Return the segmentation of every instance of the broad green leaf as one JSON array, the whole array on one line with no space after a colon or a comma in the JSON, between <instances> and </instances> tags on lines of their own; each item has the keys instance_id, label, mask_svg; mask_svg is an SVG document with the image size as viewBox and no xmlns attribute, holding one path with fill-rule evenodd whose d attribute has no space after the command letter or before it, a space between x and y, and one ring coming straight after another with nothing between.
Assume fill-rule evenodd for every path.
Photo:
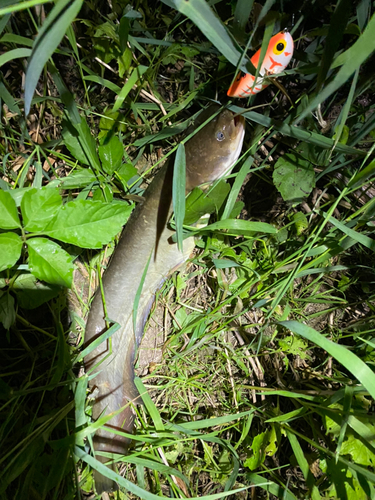
<instances>
[{"instance_id":1,"label":"broad green leaf","mask_svg":"<svg viewBox=\"0 0 375 500\"><path fill-rule=\"evenodd\" d=\"M310 162L306 161L300 156L293 153L288 153L279 158L275 166L275 169L273 175L273 182L285 201L300 200L308 196L315 185L315 175L313 167Z\"/></svg>"},{"instance_id":2,"label":"broad green leaf","mask_svg":"<svg viewBox=\"0 0 375 500\"><path fill-rule=\"evenodd\" d=\"M299 335L311 341L326 351L340 363L356 378L357 378L375 400L375 374L365 363L346 347L331 341L312 328L294 321L284 321L279 323L286 328Z\"/></svg>"},{"instance_id":3,"label":"broad green leaf","mask_svg":"<svg viewBox=\"0 0 375 500\"><path fill-rule=\"evenodd\" d=\"M2 293L2 295L0 291L0 324L1 322L7 331L12 325L15 321L16 318L15 303L14 299L12 295L8 293Z\"/></svg>"},{"instance_id":4,"label":"broad green leaf","mask_svg":"<svg viewBox=\"0 0 375 500\"><path fill-rule=\"evenodd\" d=\"M25 86L25 115L29 114L32 98L41 73L43 68L61 41L66 31L77 15L81 8L82 4L82 0L75 0L72 2L69 0L59 0L49 14L38 34L34 42L31 55L29 59L26 73Z\"/></svg>"},{"instance_id":5,"label":"broad green leaf","mask_svg":"<svg viewBox=\"0 0 375 500\"><path fill-rule=\"evenodd\" d=\"M79 123L74 126L78 132L77 138L87 159L89 166L99 173L100 169L100 164L98 156L96 150L96 142L84 117L82 117Z\"/></svg>"},{"instance_id":6,"label":"broad green leaf","mask_svg":"<svg viewBox=\"0 0 375 500\"><path fill-rule=\"evenodd\" d=\"M1 55L0 58L0 67L8 62L18 58L24 58L29 56L31 52L31 49L27 48L18 48L6 52Z\"/></svg>"},{"instance_id":7,"label":"broad green leaf","mask_svg":"<svg viewBox=\"0 0 375 500\"><path fill-rule=\"evenodd\" d=\"M82 168L72 171L68 176L61 178L54 179L46 186L48 189L57 187L65 189L75 189L84 188L90 185L91 183L104 181L104 176L96 176L93 171L89 168Z\"/></svg>"},{"instance_id":8,"label":"broad green leaf","mask_svg":"<svg viewBox=\"0 0 375 500\"><path fill-rule=\"evenodd\" d=\"M8 192L11 196L12 198L15 202L17 207L20 207L22 199L25 193L33 188L30 186L31 187L26 187L9 190Z\"/></svg>"},{"instance_id":9,"label":"broad green leaf","mask_svg":"<svg viewBox=\"0 0 375 500\"><path fill-rule=\"evenodd\" d=\"M73 124L65 121L62 133L65 144L74 157L85 165L89 165L97 171L100 169L100 163L96 151L96 146L94 138L91 133L87 123L84 117L81 117L79 122L73 126Z\"/></svg>"},{"instance_id":10,"label":"broad green leaf","mask_svg":"<svg viewBox=\"0 0 375 500\"><path fill-rule=\"evenodd\" d=\"M199 188L194 188L189 194L186 200L186 206L185 204L186 212L184 222L185 225L190 225L198 221L201 217L207 213L212 213L215 209L215 204L212 198L210 197Z\"/></svg>"},{"instance_id":11,"label":"broad green leaf","mask_svg":"<svg viewBox=\"0 0 375 500\"><path fill-rule=\"evenodd\" d=\"M277 341L283 353L286 354L298 355L302 359L308 358L307 349L308 351L308 345L306 341L300 338L291 335Z\"/></svg>"},{"instance_id":12,"label":"broad green leaf","mask_svg":"<svg viewBox=\"0 0 375 500\"><path fill-rule=\"evenodd\" d=\"M21 255L22 247L22 241L20 236L14 233L10 232L0 233L0 272L15 265Z\"/></svg>"},{"instance_id":13,"label":"broad green leaf","mask_svg":"<svg viewBox=\"0 0 375 500\"><path fill-rule=\"evenodd\" d=\"M57 243L45 238L32 238L27 241L29 256L29 270L39 279L55 285L63 286L70 288L72 284L74 267L73 262L73 257L60 247Z\"/></svg>"},{"instance_id":14,"label":"broad green leaf","mask_svg":"<svg viewBox=\"0 0 375 500\"><path fill-rule=\"evenodd\" d=\"M252 451L252 456L246 459L244 463L244 466L249 468L250 470L254 470L260 467L260 465L264 462L266 455L266 449L270 442L271 432L268 430L254 437L252 443L250 447Z\"/></svg>"},{"instance_id":15,"label":"broad green leaf","mask_svg":"<svg viewBox=\"0 0 375 500\"><path fill-rule=\"evenodd\" d=\"M62 136L64 140L65 145L74 158L80 162L85 165L89 165L89 161L86 155L82 145L82 141L79 140L79 136L78 132L69 122L63 121Z\"/></svg>"},{"instance_id":16,"label":"broad green leaf","mask_svg":"<svg viewBox=\"0 0 375 500\"><path fill-rule=\"evenodd\" d=\"M21 202L21 209L24 225L26 230L32 232L42 231L48 224L50 220L54 217L58 210L62 205L62 199L57 188L56 189L44 187L39 189L35 188L27 191L24 195Z\"/></svg>"},{"instance_id":17,"label":"broad green leaf","mask_svg":"<svg viewBox=\"0 0 375 500\"><path fill-rule=\"evenodd\" d=\"M208 197L212 199L214 204L216 213L218 213L223 207L223 205L228 196L230 192L230 186L223 178L214 184L214 186L208 191Z\"/></svg>"},{"instance_id":18,"label":"broad green leaf","mask_svg":"<svg viewBox=\"0 0 375 500\"><path fill-rule=\"evenodd\" d=\"M131 163L127 163L120 166L116 173L118 177L121 181L125 190L128 186L129 180L138 175L138 171Z\"/></svg>"},{"instance_id":19,"label":"broad green leaf","mask_svg":"<svg viewBox=\"0 0 375 500\"><path fill-rule=\"evenodd\" d=\"M114 112L108 108L104 113L104 116L102 116L99 123L99 127L100 131L105 132L111 132L113 133L119 130L124 133L127 129L127 127L123 120L122 114L118 111Z\"/></svg>"},{"instance_id":20,"label":"broad green leaf","mask_svg":"<svg viewBox=\"0 0 375 500\"><path fill-rule=\"evenodd\" d=\"M345 500L369 500L369 498L374 498L375 490L372 482L365 483L364 478L361 473L361 481L358 481L358 475L356 474L340 461L337 464L334 459L325 458L327 459L320 459L320 467L328 479L330 485L329 490L329 498L334 499L338 499L345 498ZM361 487L365 484L366 491Z\"/></svg>"},{"instance_id":21,"label":"broad green leaf","mask_svg":"<svg viewBox=\"0 0 375 500\"><path fill-rule=\"evenodd\" d=\"M219 212L230 190L230 185L223 180L215 184L215 186L207 193L203 192L200 188L195 188L189 195L186 200L186 213L184 221L184 224L189 225L193 224L206 214L214 213L214 211Z\"/></svg>"},{"instance_id":22,"label":"broad green leaf","mask_svg":"<svg viewBox=\"0 0 375 500\"><path fill-rule=\"evenodd\" d=\"M8 191L0 190L0 229L15 229L21 227L20 219L19 218L16 204L11 195Z\"/></svg>"},{"instance_id":23,"label":"broad green leaf","mask_svg":"<svg viewBox=\"0 0 375 500\"><path fill-rule=\"evenodd\" d=\"M306 216L303 212L297 212L293 214L292 218L296 232L298 236L302 234L308 227L308 220Z\"/></svg>"},{"instance_id":24,"label":"broad green leaf","mask_svg":"<svg viewBox=\"0 0 375 500\"><path fill-rule=\"evenodd\" d=\"M331 151L327 149L323 149L314 144L303 141L296 145L294 152L301 156L312 164L320 167L328 165L330 160Z\"/></svg>"},{"instance_id":25,"label":"broad green leaf","mask_svg":"<svg viewBox=\"0 0 375 500\"><path fill-rule=\"evenodd\" d=\"M122 143L116 135L112 135L108 141L107 136L99 147L99 156L101 160L103 169L107 174L111 175L121 166L124 153L124 147Z\"/></svg>"},{"instance_id":26,"label":"broad green leaf","mask_svg":"<svg viewBox=\"0 0 375 500\"><path fill-rule=\"evenodd\" d=\"M363 445L362 441L356 438L353 434L349 434L344 441L341 448L340 455L344 456L349 455L354 462L365 466L372 467L375 462L375 454L367 447ZM374 426L371 426L372 437L374 433L375 429Z\"/></svg>"},{"instance_id":27,"label":"broad green leaf","mask_svg":"<svg viewBox=\"0 0 375 500\"><path fill-rule=\"evenodd\" d=\"M42 304L55 297L61 292L61 287L40 282L36 277L28 273L26 274L21 274L14 283L12 288L16 293L19 305L26 309L33 309L38 307Z\"/></svg>"},{"instance_id":28,"label":"broad green leaf","mask_svg":"<svg viewBox=\"0 0 375 500\"><path fill-rule=\"evenodd\" d=\"M132 210L132 206L121 203L106 203L98 201L82 200L74 200L61 207L57 214L50 222L43 234L67 243L73 244L82 248L100 248L111 241L120 231L127 220Z\"/></svg>"},{"instance_id":29,"label":"broad green leaf","mask_svg":"<svg viewBox=\"0 0 375 500\"><path fill-rule=\"evenodd\" d=\"M185 196L186 174L186 164L185 149L184 145L180 143L177 150L174 164L172 193L173 207L176 226L176 230L177 244L180 251L183 251L183 225L185 214Z\"/></svg>"},{"instance_id":30,"label":"broad green leaf","mask_svg":"<svg viewBox=\"0 0 375 500\"><path fill-rule=\"evenodd\" d=\"M127 46L130 28L130 22L129 18L125 15L124 14L120 21L119 32L119 37L121 52L124 53L128 47Z\"/></svg>"}]
</instances>

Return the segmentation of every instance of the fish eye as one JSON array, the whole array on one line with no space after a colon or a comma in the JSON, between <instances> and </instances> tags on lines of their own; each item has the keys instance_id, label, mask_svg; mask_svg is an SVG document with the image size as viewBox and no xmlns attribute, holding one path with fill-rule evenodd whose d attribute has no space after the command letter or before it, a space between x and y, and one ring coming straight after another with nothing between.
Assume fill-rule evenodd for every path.
<instances>
[{"instance_id":1,"label":"fish eye","mask_svg":"<svg viewBox=\"0 0 375 500\"><path fill-rule=\"evenodd\" d=\"M216 135L217 140L219 141L223 141L225 138L225 136L223 132L222 131L218 131Z\"/></svg>"},{"instance_id":2,"label":"fish eye","mask_svg":"<svg viewBox=\"0 0 375 500\"><path fill-rule=\"evenodd\" d=\"M273 50L274 54L279 55L285 50L286 46L287 45L285 40L282 41L277 43L274 48Z\"/></svg>"}]
</instances>

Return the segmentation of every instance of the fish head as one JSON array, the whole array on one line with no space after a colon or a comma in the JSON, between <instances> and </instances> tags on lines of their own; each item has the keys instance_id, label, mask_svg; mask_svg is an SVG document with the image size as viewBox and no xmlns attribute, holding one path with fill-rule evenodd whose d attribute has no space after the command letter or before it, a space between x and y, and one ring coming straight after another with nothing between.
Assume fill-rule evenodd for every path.
<instances>
[{"instance_id":1,"label":"fish head","mask_svg":"<svg viewBox=\"0 0 375 500\"><path fill-rule=\"evenodd\" d=\"M224 109L218 113L219 107L215 105L208 108L202 114L200 118L201 123L212 117L210 121L186 143L185 149L186 153L186 190L187 192L200 185L211 183L218 179L228 172L238 159L242 148L245 130L245 121L243 116L234 113L228 109Z\"/></svg>"}]
</instances>

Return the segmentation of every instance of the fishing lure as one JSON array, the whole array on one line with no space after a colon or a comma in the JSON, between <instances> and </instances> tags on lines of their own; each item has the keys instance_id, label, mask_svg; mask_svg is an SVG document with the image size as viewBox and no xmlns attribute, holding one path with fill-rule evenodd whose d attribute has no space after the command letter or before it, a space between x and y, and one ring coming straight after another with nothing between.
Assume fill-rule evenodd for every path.
<instances>
[{"instance_id":1,"label":"fishing lure","mask_svg":"<svg viewBox=\"0 0 375 500\"><path fill-rule=\"evenodd\" d=\"M248 73L239 72L235 80L228 90L227 95L231 97L237 97L242 98L247 97L252 94L256 94L268 86L265 76L282 72L287 66L292 58L294 47L293 39L289 32L284 30L271 38L259 72L260 75L255 82L255 76ZM261 49L259 49L250 60L256 69L259 63Z\"/></svg>"}]
</instances>

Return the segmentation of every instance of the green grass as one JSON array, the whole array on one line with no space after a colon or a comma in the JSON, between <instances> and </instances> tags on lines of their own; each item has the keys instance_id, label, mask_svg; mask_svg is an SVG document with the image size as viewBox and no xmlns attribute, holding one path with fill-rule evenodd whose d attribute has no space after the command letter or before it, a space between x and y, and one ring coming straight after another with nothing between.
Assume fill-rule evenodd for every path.
<instances>
[{"instance_id":1,"label":"green grass","mask_svg":"<svg viewBox=\"0 0 375 500\"><path fill-rule=\"evenodd\" d=\"M346 0L320 6L308 2L297 12L292 2L219 1L210 6L203 0L164 0L153 7L146 1L104 3L60 0L56 2L20 2L0 8L0 152L2 163L0 182L0 445L0 499L39 499L82 498L93 489L92 468L104 469L90 451L94 429L106 421L91 422L88 376L83 369L84 327L90 300L99 282L97 273L106 266L120 230L158 164L178 148L191 119L211 99L243 112L248 125L241 160L226 182L217 183L208 196L213 215L208 227L195 232L200 236L192 263L163 286L147 331L148 360L136 382L144 396L144 406L138 407L133 449L118 461L120 475L105 469L122 487L116 498L253 498L252 488L258 498L315 499L323 498L358 499L375 498L374 348L374 146L375 114L373 58L375 23L371 2L363 0L355 6ZM289 26L296 44L294 58L280 79L294 106L274 84L250 100L227 99L226 92L238 68L250 68L245 48L258 49L265 37ZM178 241L191 229L196 213L176 190ZM180 215L185 204L185 227ZM115 334L115 325L105 335Z\"/></svg>"}]
</instances>

